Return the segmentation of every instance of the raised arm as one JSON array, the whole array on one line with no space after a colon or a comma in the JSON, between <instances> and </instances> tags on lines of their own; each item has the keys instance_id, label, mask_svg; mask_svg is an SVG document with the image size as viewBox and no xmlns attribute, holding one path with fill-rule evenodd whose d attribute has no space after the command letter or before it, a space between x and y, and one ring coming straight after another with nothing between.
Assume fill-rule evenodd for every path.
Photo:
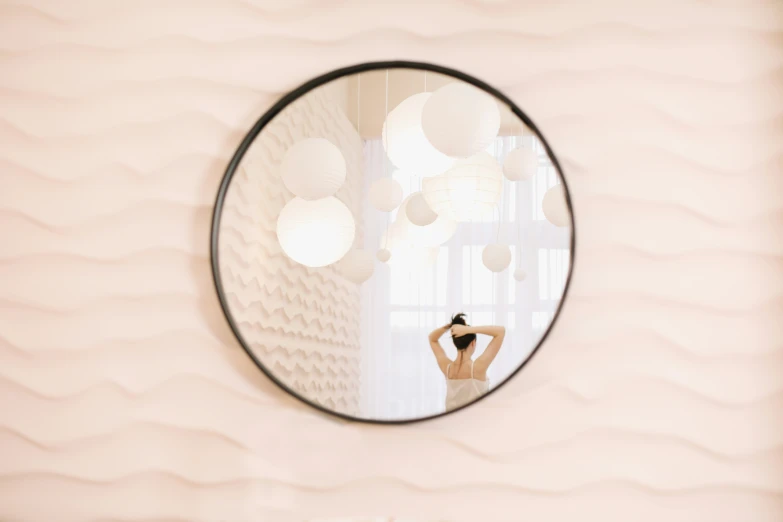
<instances>
[{"instance_id":1,"label":"raised arm","mask_svg":"<svg viewBox=\"0 0 783 522\"><path fill-rule=\"evenodd\" d=\"M430 346L436 358L438 365L445 375L447 367L452 361L446 356L445 352L439 342L439 340L446 332L450 331L451 325L449 324L435 329L428 335Z\"/></svg>"},{"instance_id":2,"label":"raised arm","mask_svg":"<svg viewBox=\"0 0 783 522\"><path fill-rule=\"evenodd\" d=\"M475 362L479 368L485 371L489 366L497 355L503 343L505 335L505 327L501 326L467 326L460 328L460 332L456 332L458 335L473 334L487 335L492 337L491 341L480 357L477 358Z\"/></svg>"}]
</instances>

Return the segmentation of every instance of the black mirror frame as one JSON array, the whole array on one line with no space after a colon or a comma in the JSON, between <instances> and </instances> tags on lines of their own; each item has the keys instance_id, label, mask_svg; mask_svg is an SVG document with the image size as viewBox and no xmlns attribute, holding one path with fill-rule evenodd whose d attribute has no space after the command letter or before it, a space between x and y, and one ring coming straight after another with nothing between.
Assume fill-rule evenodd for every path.
<instances>
[{"instance_id":1,"label":"black mirror frame","mask_svg":"<svg viewBox=\"0 0 783 522\"><path fill-rule=\"evenodd\" d=\"M222 311L236 339L253 362L270 380L287 393L315 409L343 420L370 424L399 425L425 421L449 415L478 403L502 387L521 371L532 359L544 343L557 321L568 294L574 268L576 239L575 220L569 189L560 164L543 135L531 119L506 96L491 86L471 76L453 69L427 63L404 61L384 61L364 63L335 70L308 81L281 98L256 122L241 142L228 165L218 190L212 216L210 238L210 258L213 280ZM331 410L298 394L275 376L256 356L245 341L231 314L219 273L218 236L225 197L230 183L244 155L265 126L288 105L317 87L346 76L367 72L387 69L412 69L438 73L456 78L481 89L507 104L512 111L536 136L543 146L557 172L564 189L571 224L569 270L565 283L562 297L549 324L537 344L526 359L504 380L476 400L449 411L412 419L373 419L356 417Z\"/></svg>"}]
</instances>

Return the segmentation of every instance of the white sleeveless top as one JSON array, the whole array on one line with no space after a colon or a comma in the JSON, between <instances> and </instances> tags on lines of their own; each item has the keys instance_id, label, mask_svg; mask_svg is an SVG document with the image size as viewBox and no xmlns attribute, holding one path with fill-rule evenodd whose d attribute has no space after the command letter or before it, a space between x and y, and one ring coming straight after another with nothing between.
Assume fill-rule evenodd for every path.
<instances>
[{"instance_id":1,"label":"white sleeveless top","mask_svg":"<svg viewBox=\"0 0 783 522\"><path fill-rule=\"evenodd\" d=\"M469 403L473 401L487 392L489 388L489 380L478 380L473 377L473 361L471 361L471 378L467 379L448 379L448 373L451 363L446 367L446 383L447 387L446 402L446 412Z\"/></svg>"}]
</instances>

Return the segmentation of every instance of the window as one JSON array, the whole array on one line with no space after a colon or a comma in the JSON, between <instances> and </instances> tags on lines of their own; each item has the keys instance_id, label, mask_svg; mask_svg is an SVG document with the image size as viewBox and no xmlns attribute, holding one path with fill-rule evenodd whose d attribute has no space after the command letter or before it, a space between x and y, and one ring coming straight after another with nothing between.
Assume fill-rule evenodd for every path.
<instances>
[{"instance_id":1,"label":"window","mask_svg":"<svg viewBox=\"0 0 783 522\"><path fill-rule=\"evenodd\" d=\"M508 304L511 305L515 304L518 287L519 283L514 279L513 275L518 265L518 253L519 247L515 245L511 247L511 261L508 269L501 273L501 277L505 280L506 290L506 299Z\"/></svg>"},{"instance_id":2,"label":"window","mask_svg":"<svg viewBox=\"0 0 783 522\"><path fill-rule=\"evenodd\" d=\"M446 323L451 314L461 311L467 313L472 324L504 324L507 331L504 347L491 369L490 381L495 385L517 368L520 362L526 358L550 323L562 294L570 260L567 239L562 231L543 223L540 201L546 191L558 182L557 174L537 140L529 136L499 138L487 148L501 164L510 150L519 145L533 145L539 153L539 167L537 175L529 181L513 183L504 179L503 198L493 216L460 225L454 237L439 248L437 259L432 266L410 268L389 263L375 269L384 276L368 280L366 290L382 297L382 311L371 315L373 343L384 347L382 352L371 352L365 388L382 389L389 403L370 405L372 415L388 418L395 407L399 416L430 412L444 404L445 385L425 337L433 329ZM509 267L501 273L492 273L483 265L482 254L485 246L499 238L499 242L511 246L512 258ZM376 247L387 227L397 216L395 211L387 214L372 212L367 215L378 222L367 224L367 242ZM419 176L387 167L386 173L401 183L405 197L421 188ZM456 351L447 335L440 341L450 357L456 357ZM527 279L518 283L512 276L518 265L527 273ZM479 336L477 352L484 351L489 341L487 336ZM385 156L379 142L373 146Z\"/></svg>"},{"instance_id":3,"label":"window","mask_svg":"<svg viewBox=\"0 0 783 522\"><path fill-rule=\"evenodd\" d=\"M463 246L462 275L462 300L465 305L492 305L494 301L494 288L493 273L486 269L483 264L482 257L484 245Z\"/></svg>"},{"instance_id":4,"label":"window","mask_svg":"<svg viewBox=\"0 0 783 522\"><path fill-rule=\"evenodd\" d=\"M532 327L534 332L539 334L543 332L544 329L548 327L554 315L554 312L542 311L534 311L532 315Z\"/></svg>"},{"instance_id":5,"label":"window","mask_svg":"<svg viewBox=\"0 0 783 522\"><path fill-rule=\"evenodd\" d=\"M567 276L570 258L568 249L539 249L538 262L539 300L560 301L564 288L565 280Z\"/></svg>"},{"instance_id":6,"label":"window","mask_svg":"<svg viewBox=\"0 0 783 522\"><path fill-rule=\"evenodd\" d=\"M435 262L432 266L421 268L390 263L390 282L391 304L401 306L412 305L445 305L447 292L446 278L448 273L449 259L449 247L441 246Z\"/></svg>"}]
</instances>

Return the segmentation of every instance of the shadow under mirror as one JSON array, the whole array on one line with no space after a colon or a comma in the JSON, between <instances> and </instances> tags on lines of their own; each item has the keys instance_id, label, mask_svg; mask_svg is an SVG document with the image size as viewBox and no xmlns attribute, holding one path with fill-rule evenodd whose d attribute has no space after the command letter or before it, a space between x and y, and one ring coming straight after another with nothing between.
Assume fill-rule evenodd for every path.
<instances>
[{"instance_id":1,"label":"shadow under mirror","mask_svg":"<svg viewBox=\"0 0 783 522\"><path fill-rule=\"evenodd\" d=\"M574 238L570 199L556 159L533 123L500 93L461 73L423 64L389 63L365 65L332 73L307 84L282 100L253 128L230 165L219 194L213 222L212 261L220 302L238 339L258 366L283 388L316 407L352 419L379 422L404 422L437 416L470 404L502 384L528 360L548 331L560 307L570 277Z\"/></svg>"}]
</instances>

